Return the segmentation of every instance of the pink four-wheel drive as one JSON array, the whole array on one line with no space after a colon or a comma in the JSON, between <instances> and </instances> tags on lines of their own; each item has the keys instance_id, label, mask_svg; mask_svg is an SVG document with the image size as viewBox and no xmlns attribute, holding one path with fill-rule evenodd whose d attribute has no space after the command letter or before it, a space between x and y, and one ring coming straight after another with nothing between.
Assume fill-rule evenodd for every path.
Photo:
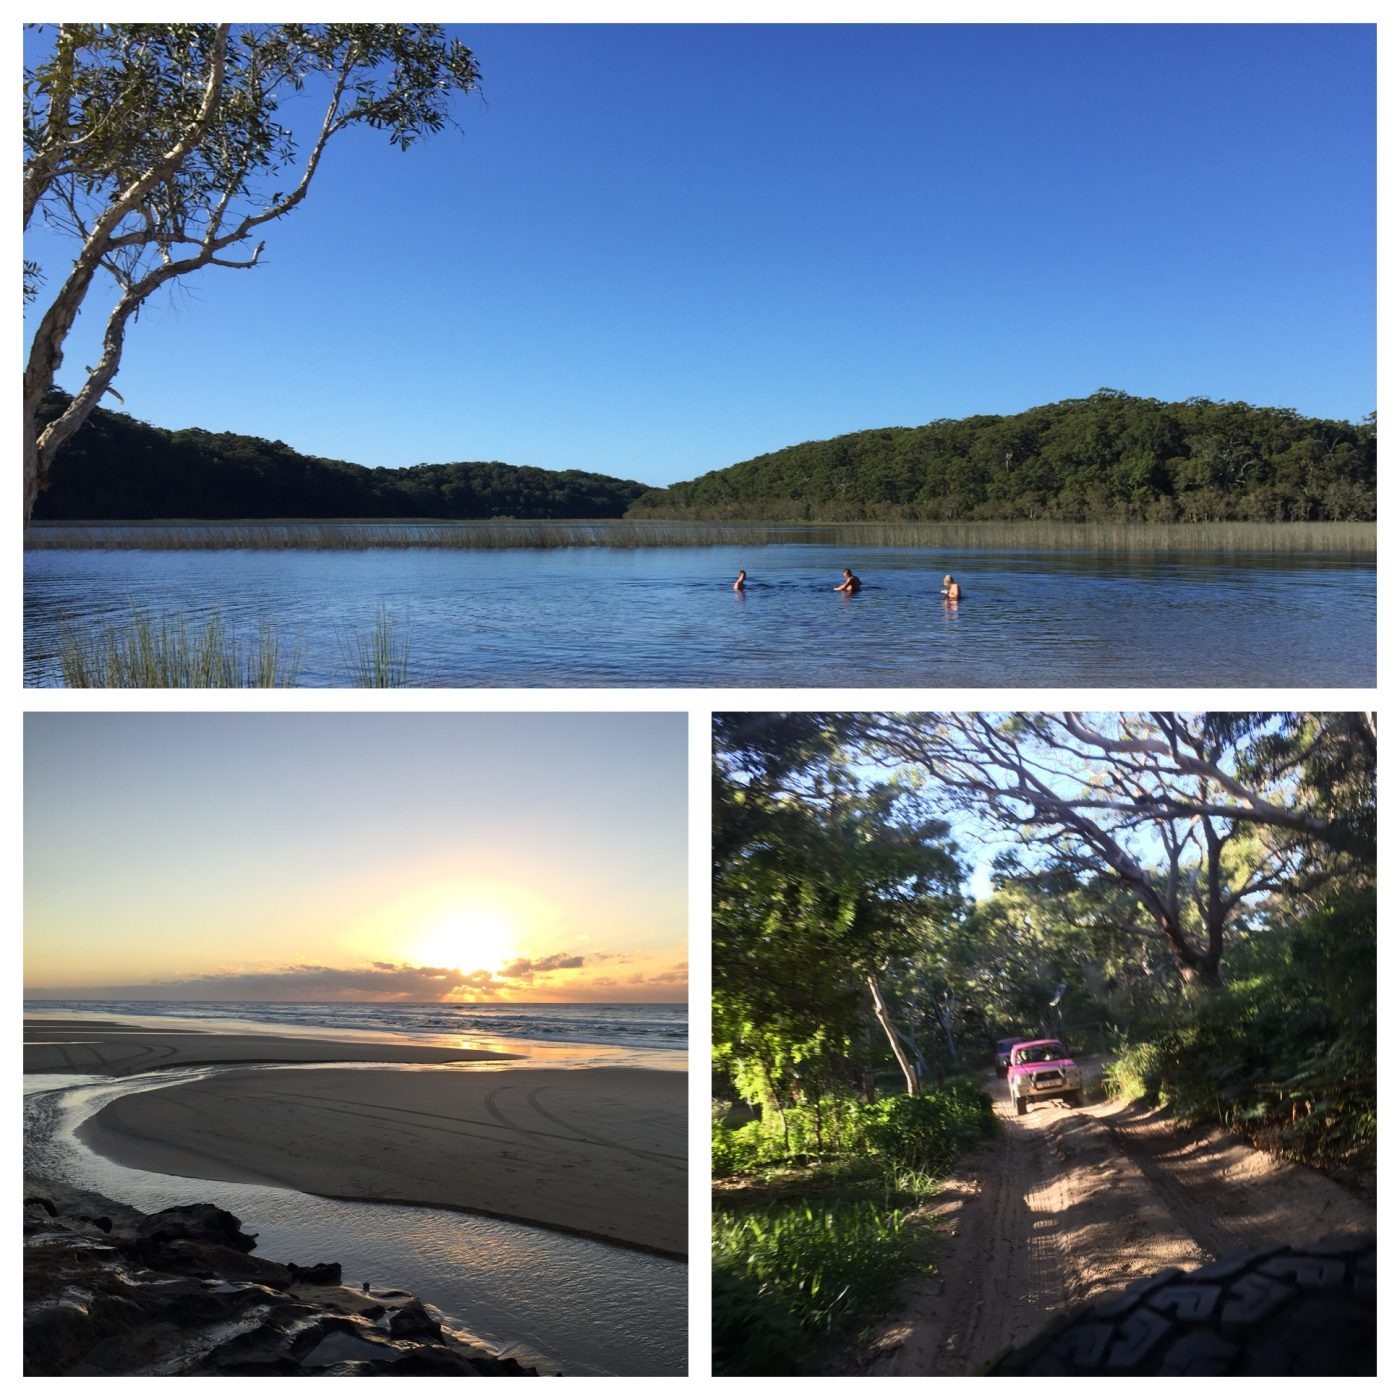
<instances>
[{"instance_id":1,"label":"pink four-wheel drive","mask_svg":"<svg viewBox=\"0 0 1400 1400\"><path fill-rule=\"evenodd\" d=\"M1007 1077L1009 1093L1017 1115L1024 1115L1031 1100L1041 1098L1059 1098L1076 1107L1083 1105L1082 1072L1059 1040L1046 1039L1018 1043L1011 1048Z\"/></svg>"}]
</instances>

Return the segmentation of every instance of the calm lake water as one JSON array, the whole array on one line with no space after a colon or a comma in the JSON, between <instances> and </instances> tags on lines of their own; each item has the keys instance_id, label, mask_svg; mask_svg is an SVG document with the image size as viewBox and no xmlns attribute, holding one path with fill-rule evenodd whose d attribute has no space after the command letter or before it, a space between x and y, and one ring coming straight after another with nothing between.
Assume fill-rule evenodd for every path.
<instances>
[{"instance_id":1,"label":"calm lake water","mask_svg":"<svg viewBox=\"0 0 1400 1400\"><path fill-rule=\"evenodd\" d=\"M940 548L831 542L829 532L795 533L783 542L636 548L44 549L26 553L25 676L27 685L61 684L57 656L65 625L77 632L129 620L134 608L195 618L210 611L248 635L267 622L302 653L301 685L351 685L356 639L368 639L381 605L409 645L411 684L427 686L963 687L1140 686L1371 687L1377 670L1374 553L1240 548ZM937 595L944 573L957 575L966 596L954 610ZM856 598L832 593L844 565L867 585ZM729 589L740 565L752 582L745 596Z\"/></svg>"}]
</instances>

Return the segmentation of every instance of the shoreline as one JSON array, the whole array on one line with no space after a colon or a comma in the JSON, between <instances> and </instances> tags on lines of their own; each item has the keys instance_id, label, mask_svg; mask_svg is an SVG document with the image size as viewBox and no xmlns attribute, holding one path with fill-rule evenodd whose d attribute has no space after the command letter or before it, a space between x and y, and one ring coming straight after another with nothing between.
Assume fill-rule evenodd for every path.
<instances>
[{"instance_id":1,"label":"shoreline","mask_svg":"<svg viewBox=\"0 0 1400 1400\"><path fill-rule=\"evenodd\" d=\"M26 1032L40 1027L50 1041L58 1030L129 1033L137 1026L156 1036L179 1034L194 1036L236 1035L275 1037L279 1045L286 1041L331 1040L358 1048L368 1044L486 1052L520 1060L629 1065L646 1068L688 1071L688 1048L685 1039L586 1038L502 1028L488 1021L452 1026L325 1025L304 1019L262 1019L236 1014L243 1003L231 1003L229 1014L215 1017L174 1011L170 1003L153 1003L138 1014L107 1009L77 1010L73 1006L26 1001L24 1017ZM363 1055L338 1057L359 1062ZM271 1054L265 1062L275 1062L279 1057Z\"/></svg>"},{"instance_id":2,"label":"shoreline","mask_svg":"<svg viewBox=\"0 0 1400 1400\"><path fill-rule=\"evenodd\" d=\"M444 1209L529 1226L673 1260L686 1259L686 1071L634 1062L610 1063L609 1047L545 1045L520 1054L420 1043L385 1032L332 1038L306 1027L222 1029L155 1017L106 1019L31 1014L25 1023L25 1072L34 1075L91 1075L96 1080L132 1084L75 1129L81 1145L115 1166L177 1178L283 1188L330 1200Z\"/></svg>"},{"instance_id":3,"label":"shoreline","mask_svg":"<svg viewBox=\"0 0 1400 1400\"><path fill-rule=\"evenodd\" d=\"M27 1074L91 1074L125 1077L156 1069L231 1064L366 1062L439 1065L522 1058L508 1052L427 1045L404 1040L343 1038L337 1035L278 1034L275 1029L246 1033L164 1027L115 1021L26 1017L24 1024L23 1071Z\"/></svg>"}]
</instances>

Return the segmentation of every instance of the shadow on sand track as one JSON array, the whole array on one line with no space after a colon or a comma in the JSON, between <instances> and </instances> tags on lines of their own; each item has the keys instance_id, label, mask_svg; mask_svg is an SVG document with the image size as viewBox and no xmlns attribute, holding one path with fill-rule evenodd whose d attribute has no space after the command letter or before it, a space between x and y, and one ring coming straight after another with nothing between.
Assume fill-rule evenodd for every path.
<instances>
[{"instance_id":1,"label":"shadow on sand track","mask_svg":"<svg viewBox=\"0 0 1400 1400\"><path fill-rule=\"evenodd\" d=\"M1009 1349L1024 1346L1069 1311L1169 1270L1197 1270L1228 1254L1343 1234L1374 1234L1374 1211L1334 1182L1305 1168L1276 1163L1221 1131L1177 1128L1162 1117L1116 1101L1073 1110L1055 1101L1041 1101L1017 1118L998 1079L990 1079L1001 1131L984 1149L964 1160L930 1208L945 1232L936 1247L936 1275L911 1282L904 1306L861 1358L860 1370L872 1375L962 1375L978 1373Z\"/></svg>"}]
</instances>

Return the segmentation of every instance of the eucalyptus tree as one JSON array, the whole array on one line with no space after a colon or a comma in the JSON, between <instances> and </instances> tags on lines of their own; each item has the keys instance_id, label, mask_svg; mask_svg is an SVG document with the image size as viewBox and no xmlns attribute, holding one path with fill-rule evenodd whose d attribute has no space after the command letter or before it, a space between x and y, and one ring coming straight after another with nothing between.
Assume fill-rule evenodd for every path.
<instances>
[{"instance_id":1,"label":"eucalyptus tree","mask_svg":"<svg viewBox=\"0 0 1400 1400\"><path fill-rule=\"evenodd\" d=\"M207 267L251 269L263 254L262 230L304 202L330 142L356 126L381 131L401 150L447 124L453 96L476 89L480 72L472 52L435 25L375 24L63 24L55 27L45 58L24 70L24 230L38 218L73 241L72 267L52 275L30 257L24 263L25 299L49 298L37 319L24 372L24 516L26 524L55 455L109 390L122 360L127 328L156 289ZM41 426L39 409L63 362L65 344L78 315L96 294L100 273L114 285L116 298L107 314L101 350L82 385L56 418ZM287 113L313 110L315 114L300 133Z\"/></svg>"},{"instance_id":2,"label":"eucalyptus tree","mask_svg":"<svg viewBox=\"0 0 1400 1400\"><path fill-rule=\"evenodd\" d=\"M1020 848L1030 863L1069 872L1082 882L1110 879L1133 900L1134 914L1121 925L1133 937L1163 942L1185 982L1218 986L1226 935L1272 897L1300 898L1365 865L1367 811L1374 813L1374 722L1342 715L1185 715L1163 712L1099 715L1065 712L1058 714L993 715L980 713L865 716L854 722L873 756L912 766L932 780L931 789L949 807L965 809ZM1321 785L1349 793L1350 817L1342 829L1323 801Z\"/></svg>"},{"instance_id":3,"label":"eucalyptus tree","mask_svg":"<svg viewBox=\"0 0 1400 1400\"><path fill-rule=\"evenodd\" d=\"M878 1022L913 1094L921 1088L921 1054L885 993L893 970L923 945L929 920L958 905L961 870L947 839L947 828L919 794L903 783L874 781L856 773L843 754L843 726L820 717L799 715L720 715L715 725L713 919L713 981L715 1054L734 1071L746 1096L778 1107L795 1096L813 1098L855 1085L839 1081L857 1059L868 1015Z\"/></svg>"}]
</instances>

